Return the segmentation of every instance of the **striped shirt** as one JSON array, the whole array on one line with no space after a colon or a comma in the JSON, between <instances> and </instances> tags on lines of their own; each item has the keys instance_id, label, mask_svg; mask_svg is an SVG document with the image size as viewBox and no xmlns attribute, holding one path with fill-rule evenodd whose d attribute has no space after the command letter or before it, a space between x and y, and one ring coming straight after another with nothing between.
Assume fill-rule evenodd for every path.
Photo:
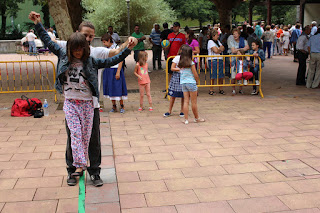
<instances>
[{"instance_id":1,"label":"striped shirt","mask_svg":"<svg viewBox=\"0 0 320 213\"><path fill-rule=\"evenodd\" d=\"M150 35L150 37L153 43L157 44L155 45L160 45L160 39L161 31L159 30L158 32L153 29L152 30L152 31Z\"/></svg>"}]
</instances>

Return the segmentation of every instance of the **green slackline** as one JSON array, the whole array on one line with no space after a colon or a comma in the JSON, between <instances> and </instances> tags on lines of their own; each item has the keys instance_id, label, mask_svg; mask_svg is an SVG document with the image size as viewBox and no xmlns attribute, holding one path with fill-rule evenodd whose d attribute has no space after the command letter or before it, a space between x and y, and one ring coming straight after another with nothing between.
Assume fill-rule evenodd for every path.
<instances>
[{"instance_id":1,"label":"green slackline","mask_svg":"<svg viewBox=\"0 0 320 213\"><path fill-rule=\"evenodd\" d=\"M85 213L85 177L86 173L84 172L82 176L79 179L79 190L78 207L78 213Z\"/></svg>"}]
</instances>

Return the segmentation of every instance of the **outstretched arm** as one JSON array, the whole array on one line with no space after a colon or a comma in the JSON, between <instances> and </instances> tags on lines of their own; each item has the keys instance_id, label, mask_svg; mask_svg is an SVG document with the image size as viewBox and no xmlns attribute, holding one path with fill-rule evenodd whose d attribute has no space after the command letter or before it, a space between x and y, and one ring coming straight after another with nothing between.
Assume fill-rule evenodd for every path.
<instances>
[{"instance_id":1,"label":"outstretched arm","mask_svg":"<svg viewBox=\"0 0 320 213\"><path fill-rule=\"evenodd\" d=\"M34 22L35 26L35 28L40 38L49 49L51 51L56 55L58 56L61 54L62 48L58 46L55 42L53 42L48 34L41 23L41 19L40 14L33 11L31 11L29 15L29 19Z\"/></svg>"},{"instance_id":2,"label":"outstretched arm","mask_svg":"<svg viewBox=\"0 0 320 213\"><path fill-rule=\"evenodd\" d=\"M130 56L131 50L127 48L124 49L124 50L117 55L110 58L104 59L98 59L94 58L95 62L96 62L97 66L98 69L103 68L107 68L117 64L124 60L129 54Z\"/></svg>"},{"instance_id":3,"label":"outstretched arm","mask_svg":"<svg viewBox=\"0 0 320 213\"><path fill-rule=\"evenodd\" d=\"M109 58L110 57L114 56L118 54L127 47L128 48L131 50L133 49L133 47L137 45L138 41L137 39L133 37L129 37L128 40L121 45L120 46L118 49L114 49L110 50L109 54Z\"/></svg>"}]
</instances>

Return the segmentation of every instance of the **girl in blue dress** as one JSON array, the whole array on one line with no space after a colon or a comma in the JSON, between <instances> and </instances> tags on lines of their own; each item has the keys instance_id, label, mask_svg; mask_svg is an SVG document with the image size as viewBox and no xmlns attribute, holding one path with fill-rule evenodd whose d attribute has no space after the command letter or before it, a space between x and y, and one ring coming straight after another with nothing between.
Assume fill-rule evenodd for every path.
<instances>
[{"instance_id":1,"label":"girl in blue dress","mask_svg":"<svg viewBox=\"0 0 320 213\"><path fill-rule=\"evenodd\" d=\"M103 92L105 97L109 98L112 102L113 108L109 111L112 112L116 112L117 110L116 101L120 101L120 113L124 113L125 112L124 107L124 100L127 100L127 88L124 74L123 65L122 67L123 62L120 63L110 68L106 68L103 73ZM114 43L110 34L106 33L106 34L102 36L101 40L106 47L110 49L116 49L117 47L116 43Z\"/></svg>"}]
</instances>

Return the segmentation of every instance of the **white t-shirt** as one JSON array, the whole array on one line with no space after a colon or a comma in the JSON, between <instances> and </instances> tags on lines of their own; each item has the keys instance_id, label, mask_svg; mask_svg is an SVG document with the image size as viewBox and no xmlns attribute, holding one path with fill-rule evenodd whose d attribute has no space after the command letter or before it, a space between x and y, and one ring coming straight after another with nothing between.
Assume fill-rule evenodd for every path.
<instances>
[{"instance_id":1,"label":"white t-shirt","mask_svg":"<svg viewBox=\"0 0 320 213\"><path fill-rule=\"evenodd\" d=\"M51 33L52 32L48 32L49 37L50 35L51 40L56 40L56 38L55 34Z\"/></svg>"},{"instance_id":2,"label":"white t-shirt","mask_svg":"<svg viewBox=\"0 0 320 213\"><path fill-rule=\"evenodd\" d=\"M120 46L116 46L118 45L114 42L111 47L107 48L107 49L111 50L112 49L118 49L119 47ZM118 68L118 66L119 64L115 65L110 68Z\"/></svg>"},{"instance_id":3,"label":"white t-shirt","mask_svg":"<svg viewBox=\"0 0 320 213\"><path fill-rule=\"evenodd\" d=\"M209 40L208 43L208 48L207 46L208 50L208 55L221 55L217 53L215 53L212 49L212 47L216 47L219 48L219 47L213 40ZM212 60L217 59L215 60L222 59L224 58L220 57L208 57L208 60ZM220 41L219 40L218 42L221 47L222 45Z\"/></svg>"},{"instance_id":4,"label":"white t-shirt","mask_svg":"<svg viewBox=\"0 0 320 213\"><path fill-rule=\"evenodd\" d=\"M76 60L72 63L71 63L66 73L65 72L66 77L66 81L64 83L63 87L64 91L64 95L66 99L87 100L91 100L93 99L92 92L89 86L89 84L85 75L83 71L83 64L81 60Z\"/></svg>"},{"instance_id":5,"label":"white t-shirt","mask_svg":"<svg viewBox=\"0 0 320 213\"><path fill-rule=\"evenodd\" d=\"M28 41L34 41L36 37L36 35L34 33L30 32L29 33L28 32L26 36Z\"/></svg>"},{"instance_id":6,"label":"white t-shirt","mask_svg":"<svg viewBox=\"0 0 320 213\"><path fill-rule=\"evenodd\" d=\"M109 54L110 50L104 47L94 47L90 46L90 56L94 58L103 59L105 59L109 57ZM98 89L100 92L101 83L101 79L102 73L104 69L99 69L98 72ZM93 96L93 102L94 108L100 108L100 106L99 101L97 97ZM67 41L57 41L57 44L61 47L66 49L66 47Z\"/></svg>"},{"instance_id":7,"label":"white t-shirt","mask_svg":"<svg viewBox=\"0 0 320 213\"><path fill-rule=\"evenodd\" d=\"M113 32L113 34L111 36L114 42L115 43L121 40L120 39L120 38L118 34Z\"/></svg>"}]
</instances>

